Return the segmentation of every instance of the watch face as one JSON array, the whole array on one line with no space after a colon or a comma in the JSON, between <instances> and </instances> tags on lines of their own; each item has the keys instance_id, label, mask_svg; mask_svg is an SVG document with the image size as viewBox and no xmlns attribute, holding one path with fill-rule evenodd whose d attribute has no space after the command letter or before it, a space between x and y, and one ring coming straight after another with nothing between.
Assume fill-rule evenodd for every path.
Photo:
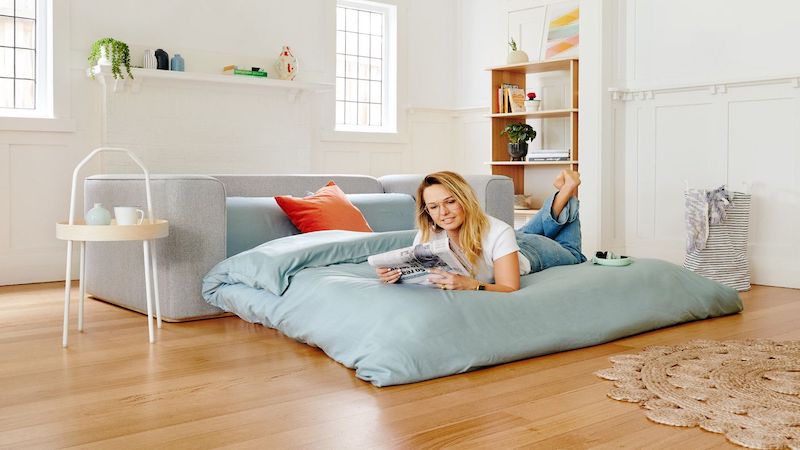
<instances>
[{"instance_id":1,"label":"watch face","mask_svg":"<svg viewBox=\"0 0 800 450\"><path fill-rule=\"evenodd\" d=\"M485 285L481 283L480 285L479 283L478 290L482 291L485 290Z\"/></svg>"}]
</instances>

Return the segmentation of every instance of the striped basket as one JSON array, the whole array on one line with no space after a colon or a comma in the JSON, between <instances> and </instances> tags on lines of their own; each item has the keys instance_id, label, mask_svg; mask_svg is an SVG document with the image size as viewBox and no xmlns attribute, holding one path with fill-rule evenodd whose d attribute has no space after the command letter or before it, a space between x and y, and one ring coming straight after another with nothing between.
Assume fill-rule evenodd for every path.
<instances>
[{"instance_id":1,"label":"striped basket","mask_svg":"<svg viewBox=\"0 0 800 450\"><path fill-rule=\"evenodd\" d=\"M739 192L733 192L732 204L727 210L726 220L719 224L710 224L706 247L686 254L684 267L698 274L740 291L746 291L750 289L750 273L747 255L749 220L751 205L751 195Z\"/></svg>"}]
</instances>

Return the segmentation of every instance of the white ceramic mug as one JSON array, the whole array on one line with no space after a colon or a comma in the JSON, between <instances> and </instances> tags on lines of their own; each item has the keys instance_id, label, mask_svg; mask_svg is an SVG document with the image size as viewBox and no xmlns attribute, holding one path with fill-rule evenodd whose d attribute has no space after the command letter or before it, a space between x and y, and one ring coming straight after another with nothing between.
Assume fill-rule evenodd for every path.
<instances>
[{"instance_id":1,"label":"white ceramic mug","mask_svg":"<svg viewBox=\"0 0 800 450\"><path fill-rule=\"evenodd\" d=\"M142 223L144 216L144 211L135 207L120 206L118 207L114 207L114 213L117 225L139 225Z\"/></svg>"}]
</instances>

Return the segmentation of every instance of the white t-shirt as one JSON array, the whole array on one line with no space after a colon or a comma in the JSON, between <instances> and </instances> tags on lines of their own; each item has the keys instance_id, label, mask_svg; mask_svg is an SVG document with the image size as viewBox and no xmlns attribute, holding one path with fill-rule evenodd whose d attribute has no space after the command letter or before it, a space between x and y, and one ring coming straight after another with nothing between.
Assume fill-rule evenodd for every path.
<instances>
[{"instance_id":1,"label":"white t-shirt","mask_svg":"<svg viewBox=\"0 0 800 450\"><path fill-rule=\"evenodd\" d=\"M482 282L494 284L494 273L493 271L494 261L513 252L518 252L520 275L524 275L530 272L531 268L530 263L527 258L520 253L513 228L503 221L487 215L490 227L488 231L484 232L482 239L483 255L477 262L476 279ZM446 230L441 230L432 234L431 240L447 239ZM420 243L421 239L421 231L415 237L413 245ZM462 251L457 246L458 243L453 243L457 252ZM462 260L466 261L465 256Z\"/></svg>"}]
</instances>

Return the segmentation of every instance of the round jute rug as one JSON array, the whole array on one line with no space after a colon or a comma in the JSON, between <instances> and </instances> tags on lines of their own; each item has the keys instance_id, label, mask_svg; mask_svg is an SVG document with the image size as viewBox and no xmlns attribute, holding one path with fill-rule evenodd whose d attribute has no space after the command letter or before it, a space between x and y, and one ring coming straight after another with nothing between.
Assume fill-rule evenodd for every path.
<instances>
[{"instance_id":1,"label":"round jute rug","mask_svg":"<svg viewBox=\"0 0 800 450\"><path fill-rule=\"evenodd\" d=\"M618 355L610 358L614 367L596 372L597 376L614 382L615 387L607 395L613 399L641 404L650 420L658 423L683 427L698 426L707 431L724 434L730 442L746 447L760 449L774 449L787 448L800 450L800 341L780 342L765 340L721 341L696 340L681 345L648 347L638 354Z\"/></svg>"}]
</instances>

